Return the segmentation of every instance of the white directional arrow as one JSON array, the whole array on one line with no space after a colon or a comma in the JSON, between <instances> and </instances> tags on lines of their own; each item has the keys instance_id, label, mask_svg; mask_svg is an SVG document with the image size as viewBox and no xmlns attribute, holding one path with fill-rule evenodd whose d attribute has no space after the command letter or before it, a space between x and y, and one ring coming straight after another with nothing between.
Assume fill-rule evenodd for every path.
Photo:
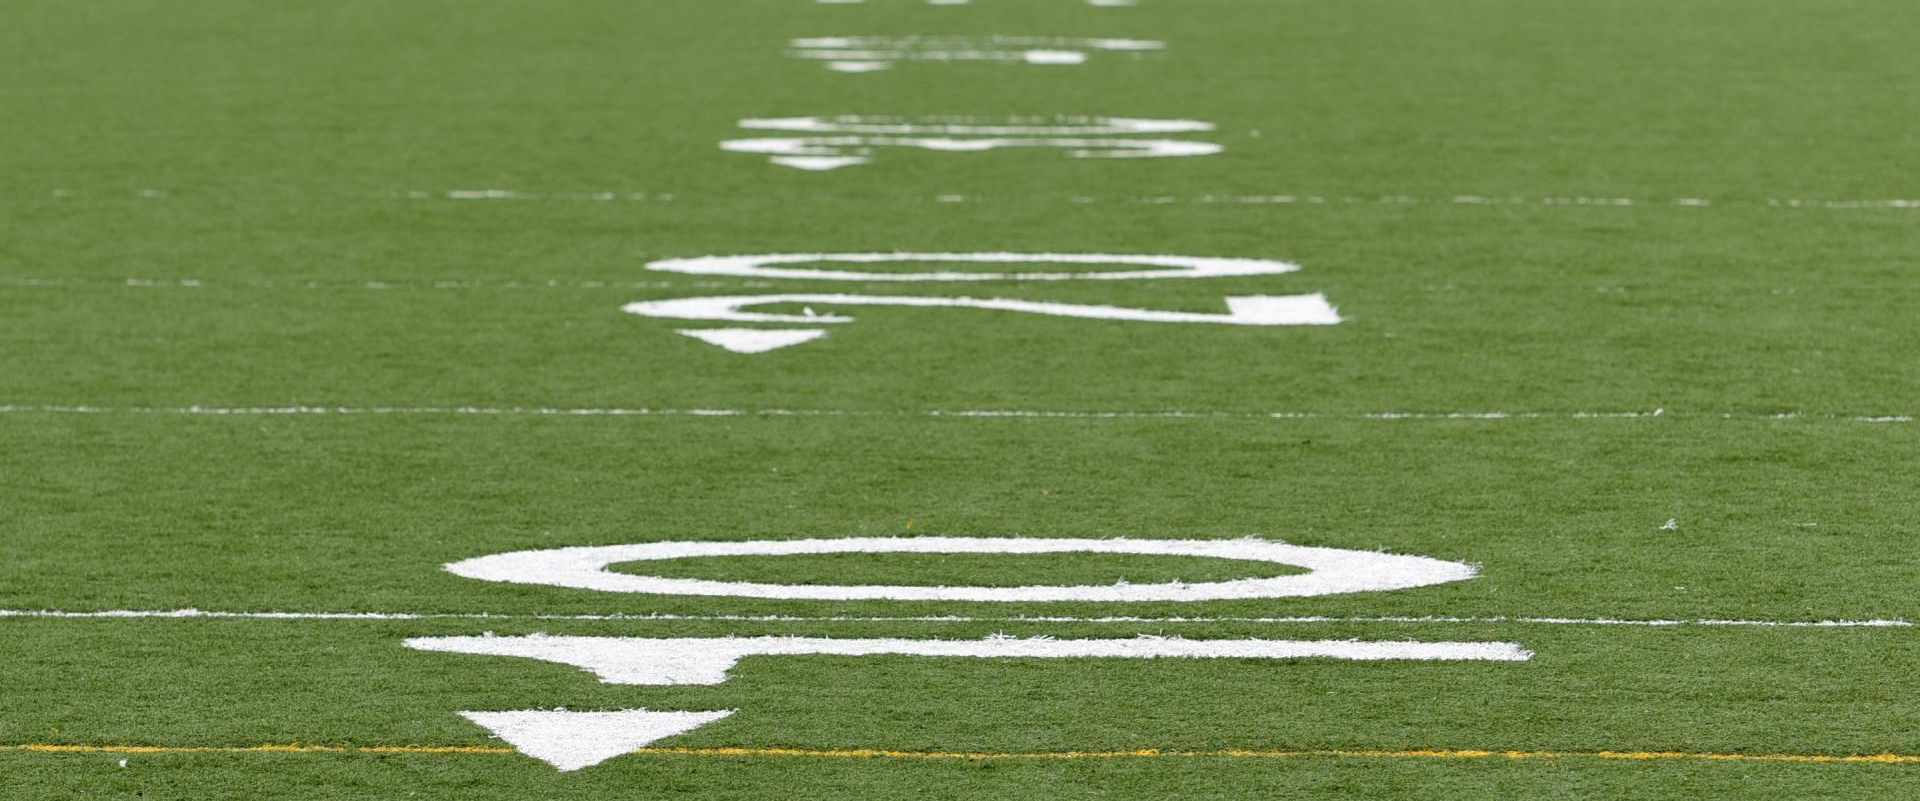
<instances>
[{"instance_id":1,"label":"white directional arrow","mask_svg":"<svg viewBox=\"0 0 1920 801\"><path fill-rule=\"evenodd\" d=\"M737 353L760 353L803 343L825 336L827 332L822 330L796 329L774 329L770 330L726 328L722 329L683 329L676 332Z\"/></svg>"},{"instance_id":2,"label":"white directional arrow","mask_svg":"<svg viewBox=\"0 0 1920 801\"><path fill-rule=\"evenodd\" d=\"M768 162L778 165L810 171L826 171L851 166L869 163L871 158L859 156L810 156L799 155L795 156L772 156Z\"/></svg>"},{"instance_id":3,"label":"white directional arrow","mask_svg":"<svg viewBox=\"0 0 1920 801\"><path fill-rule=\"evenodd\" d=\"M621 307L627 313L654 318L760 323L834 324L852 322L852 317L828 314L802 315L743 311L748 307L781 304L896 306L926 308L970 308L1017 312L1062 317L1162 323L1199 323L1251 326L1324 325L1340 324L1341 318L1322 293L1303 295L1277 296L1232 296L1225 298L1227 314L1169 311L1098 305L1086 305L993 298L884 296L840 294L781 294L699 297L633 302Z\"/></svg>"},{"instance_id":4,"label":"white directional arrow","mask_svg":"<svg viewBox=\"0 0 1920 801\"><path fill-rule=\"evenodd\" d=\"M641 709L600 712L583 712L535 710L487 712L463 711L459 714L492 732L524 754L543 760L563 772L585 768L648 745L660 739L681 734L733 714L733 710L696 712L682 711L657 712Z\"/></svg>"}]
</instances>

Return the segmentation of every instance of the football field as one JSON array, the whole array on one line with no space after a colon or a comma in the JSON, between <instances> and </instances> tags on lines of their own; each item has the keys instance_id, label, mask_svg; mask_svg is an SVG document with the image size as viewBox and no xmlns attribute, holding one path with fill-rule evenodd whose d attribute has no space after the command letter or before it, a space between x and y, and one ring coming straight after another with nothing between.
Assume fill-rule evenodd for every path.
<instances>
[{"instance_id":1,"label":"football field","mask_svg":"<svg viewBox=\"0 0 1920 801\"><path fill-rule=\"evenodd\" d=\"M1920 792L1920 336L1920 5L1896 0L8 0L0 4L0 799L1080 799L1912 799Z\"/></svg>"}]
</instances>

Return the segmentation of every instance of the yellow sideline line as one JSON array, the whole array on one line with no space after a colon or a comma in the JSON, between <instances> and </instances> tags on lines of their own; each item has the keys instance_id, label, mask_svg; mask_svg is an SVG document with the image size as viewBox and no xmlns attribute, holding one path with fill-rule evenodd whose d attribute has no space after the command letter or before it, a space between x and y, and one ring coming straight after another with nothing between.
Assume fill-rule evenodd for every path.
<instances>
[{"instance_id":1,"label":"yellow sideline line","mask_svg":"<svg viewBox=\"0 0 1920 801\"><path fill-rule=\"evenodd\" d=\"M1808 763L1920 764L1920 754L1846 754L1740 753L1666 751L1589 751L1434 749L1256 749L997 752L866 749L813 749L762 747L652 747L633 750L631 754L715 757L766 757L972 761L991 760L1248 759L1284 759L1319 757L1381 759L1485 759L1513 761L1567 759ZM138 754L342 753L359 754L513 754L513 748L484 745L394 745L348 746L293 744L223 746L88 745L31 743L0 745L0 752Z\"/></svg>"}]
</instances>

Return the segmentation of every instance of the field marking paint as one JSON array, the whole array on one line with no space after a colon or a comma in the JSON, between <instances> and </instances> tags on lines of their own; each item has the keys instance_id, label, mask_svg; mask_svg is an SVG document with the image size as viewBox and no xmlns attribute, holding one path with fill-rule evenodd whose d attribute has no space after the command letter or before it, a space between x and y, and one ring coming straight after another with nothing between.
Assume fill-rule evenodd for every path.
<instances>
[{"instance_id":1,"label":"field marking paint","mask_svg":"<svg viewBox=\"0 0 1920 801\"><path fill-rule=\"evenodd\" d=\"M631 754L707 758L788 758L965 761L1008 760L1213 760L1337 758L1348 759L1467 760L1550 760L1697 761L1877 765L1920 764L1920 755L1888 752L1860 754L1703 752L1652 750L1603 750L1595 751L1484 749L1301 749L1249 748L1197 750L1157 749L1035 751L1018 752L897 750L874 748L829 749L733 746L729 747L643 747ZM0 751L44 754L168 755L225 754L321 754L512 755L513 748L484 745L408 745L336 746L295 743L240 746L177 746L102 744L26 743L0 745Z\"/></svg>"},{"instance_id":2,"label":"field marking paint","mask_svg":"<svg viewBox=\"0 0 1920 801\"><path fill-rule=\"evenodd\" d=\"M767 155L771 164L820 171L870 163L873 148L909 148L952 153L981 152L1003 148L1030 147L1064 149L1069 158L1163 158L1213 155L1224 151L1224 147L1215 143L1175 140L1099 138L1028 138L1002 137L980 138L844 136L840 137L774 137L725 140L719 144L722 149L729 152Z\"/></svg>"},{"instance_id":3,"label":"field marking paint","mask_svg":"<svg viewBox=\"0 0 1920 801\"><path fill-rule=\"evenodd\" d=\"M930 116L914 117L846 115L831 117L748 118L738 121L741 129L808 134L804 136L766 137L724 140L719 145L725 151L766 155L773 164L817 171L868 163L875 148L911 148L952 153L973 153L1011 147L1039 147L1063 149L1070 158L1163 158L1214 155L1225 149L1217 143L1187 140L1128 138L1122 136L1214 131L1214 124L1198 120L1071 116L989 118L969 116Z\"/></svg>"},{"instance_id":4,"label":"field marking paint","mask_svg":"<svg viewBox=\"0 0 1920 801\"><path fill-rule=\"evenodd\" d=\"M1307 547L1257 539L1193 540L918 537L901 538L861 538L742 541L680 541L519 551L458 561L444 566L452 574L479 580L595 590L605 592L782 599L1019 602L1081 601L1090 602L1195 601L1316 596L1413 588L1471 579L1478 571L1469 565L1424 557L1322 547ZM709 557L810 555L837 553L999 554L1094 553L1198 557L1282 564L1306 568L1309 573L1218 582L1016 587L841 585L792 585L671 578L611 572L612 565L646 561Z\"/></svg>"},{"instance_id":5,"label":"field marking paint","mask_svg":"<svg viewBox=\"0 0 1920 801\"><path fill-rule=\"evenodd\" d=\"M689 284L667 280L645 281L589 279L496 279L370 280L254 279L227 281L192 278L102 278L68 277L62 278L0 277L0 286L31 287L98 287L121 286L132 288L178 288L233 287L309 289L361 289L381 291L404 290L546 289L662 289L683 286L706 288L738 288L740 282L700 281ZM773 285L756 281L744 285L759 288Z\"/></svg>"},{"instance_id":6,"label":"field marking paint","mask_svg":"<svg viewBox=\"0 0 1920 801\"><path fill-rule=\"evenodd\" d=\"M1271 617L1219 616L972 616L745 615L657 613L531 614L480 612L314 612L205 610L188 608L161 610L90 610L0 609L0 618L143 620L379 621L469 620L511 622L698 622L797 623L1120 624L1124 625L1233 624L1278 625L1313 624L1420 624L1527 625L1654 628L1699 627L1827 629L1912 628L1917 624L1903 619L1773 620L1697 618L1691 619L1648 619L1597 617L1461 616L1275 616Z\"/></svg>"},{"instance_id":7,"label":"field marking paint","mask_svg":"<svg viewBox=\"0 0 1920 801\"><path fill-rule=\"evenodd\" d=\"M820 324L853 323L852 317L829 314L787 314L747 312L744 308L772 304L799 304L883 306L922 308L971 308L1073 318L1136 322L1193 323L1252 326L1334 325L1343 321L1322 293L1284 296L1253 295L1224 297L1228 314L1185 312L995 298L894 296L795 293L736 296L695 297L633 302L622 306L623 312L645 317L708 321Z\"/></svg>"},{"instance_id":8,"label":"field marking paint","mask_svg":"<svg viewBox=\"0 0 1920 801\"><path fill-rule=\"evenodd\" d=\"M888 62L872 61L829 61L824 65L827 69L838 72L854 74L875 72L890 69L892 65Z\"/></svg>"},{"instance_id":9,"label":"field marking paint","mask_svg":"<svg viewBox=\"0 0 1920 801\"><path fill-rule=\"evenodd\" d=\"M680 711L657 712L640 709L597 712L579 712L563 710L533 710L490 712L463 711L459 714L512 745L520 752L546 762L562 772L579 770L634 751L662 739L682 734L733 714L733 710L700 712Z\"/></svg>"},{"instance_id":10,"label":"field marking paint","mask_svg":"<svg viewBox=\"0 0 1920 801\"><path fill-rule=\"evenodd\" d=\"M796 38L789 41L788 57L822 61L827 69L856 75L888 69L900 61L943 63L968 62L1058 66L1076 66L1086 63L1093 52L1124 53L1136 59L1165 50L1165 42L1138 39L1017 36L994 35L982 36L848 36Z\"/></svg>"},{"instance_id":11,"label":"field marking paint","mask_svg":"<svg viewBox=\"0 0 1920 801\"><path fill-rule=\"evenodd\" d=\"M790 253L676 258L653 261L645 265L647 270L696 275L773 279L880 282L934 282L1190 279L1287 274L1302 269L1297 264L1264 259L1165 255L1026 253L991 252L975 253ZM1155 269L1103 271L1072 270L1037 272L983 272L948 270L919 273L795 268L780 266L815 263L860 264L923 263L1107 266L1130 265Z\"/></svg>"},{"instance_id":12,"label":"field marking paint","mask_svg":"<svg viewBox=\"0 0 1920 801\"><path fill-rule=\"evenodd\" d=\"M870 163L871 159L864 156L800 155L794 156L777 156L769 156L768 163L810 171L824 171Z\"/></svg>"},{"instance_id":13,"label":"field marking paint","mask_svg":"<svg viewBox=\"0 0 1920 801\"><path fill-rule=\"evenodd\" d=\"M697 638L645 638L531 635L527 636L421 637L407 639L404 645L415 650L476 655L518 657L573 666L596 675L602 683L632 685L715 685L725 683L728 672L746 657L812 655L853 656L891 655L942 658L1042 658L1047 659L1130 658L1332 659L1354 661L1472 661L1525 662L1533 654L1514 643L1323 640L1194 640L1160 637L1076 640L1000 637L979 640L849 639L786 636Z\"/></svg>"},{"instance_id":14,"label":"field marking paint","mask_svg":"<svg viewBox=\"0 0 1920 801\"><path fill-rule=\"evenodd\" d=\"M1190 133L1215 131L1214 123L1197 120L1058 115L1050 117L986 117L963 115L905 117L876 115L843 115L741 119L738 126L744 129L816 134L844 133L888 135L1009 136L1076 136Z\"/></svg>"},{"instance_id":15,"label":"field marking paint","mask_svg":"<svg viewBox=\"0 0 1920 801\"><path fill-rule=\"evenodd\" d=\"M680 329L675 332L733 352L747 354L761 353L807 342L826 336L828 332L823 330L793 329L750 329L729 328L725 329Z\"/></svg>"},{"instance_id":16,"label":"field marking paint","mask_svg":"<svg viewBox=\"0 0 1920 801\"><path fill-rule=\"evenodd\" d=\"M369 416L620 417L744 417L899 418L1075 420L1265 420L1424 421L1645 420L1668 419L1786 422L1790 421L1898 424L1914 423L1920 416L1788 413L1637 411L1575 411L1553 412L1509 411L1399 412L1084 411L995 409L894 411L833 409L480 406L323 406L319 405L251 406L196 405L167 407L82 404L0 404L0 414L65 414L226 416Z\"/></svg>"},{"instance_id":17,"label":"field marking paint","mask_svg":"<svg viewBox=\"0 0 1920 801\"><path fill-rule=\"evenodd\" d=\"M474 754L503 755L517 753L512 748L484 745L324 745L304 743L269 744L240 746L192 745L175 746L118 744L110 745L54 743L26 743L22 744L0 744L0 752L25 752L49 754L99 754L132 755L187 754L290 754L312 753L383 754Z\"/></svg>"}]
</instances>

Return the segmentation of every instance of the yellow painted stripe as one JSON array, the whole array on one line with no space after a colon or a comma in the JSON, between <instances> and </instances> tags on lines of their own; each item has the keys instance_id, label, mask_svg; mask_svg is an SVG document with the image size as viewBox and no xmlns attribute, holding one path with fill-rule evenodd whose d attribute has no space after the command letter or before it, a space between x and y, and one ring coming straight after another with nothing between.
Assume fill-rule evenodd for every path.
<instances>
[{"instance_id":1,"label":"yellow painted stripe","mask_svg":"<svg viewBox=\"0 0 1920 801\"><path fill-rule=\"evenodd\" d=\"M1686 761L1879 764L1920 764L1920 754L1821 754L1658 751L1608 751L1427 749L1255 749L996 752L869 749L813 749L761 747L654 747L638 749L633 754L708 757L757 757L926 760L935 761L1026 760L1229 759L1359 758L1364 759L1500 760L1512 761L1574 759L1641 761ZM0 751L64 754L244 754L267 753L424 754L514 754L513 748L484 745L347 745L273 744L238 746L93 745L32 743L0 745Z\"/></svg>"}]
</instances>

